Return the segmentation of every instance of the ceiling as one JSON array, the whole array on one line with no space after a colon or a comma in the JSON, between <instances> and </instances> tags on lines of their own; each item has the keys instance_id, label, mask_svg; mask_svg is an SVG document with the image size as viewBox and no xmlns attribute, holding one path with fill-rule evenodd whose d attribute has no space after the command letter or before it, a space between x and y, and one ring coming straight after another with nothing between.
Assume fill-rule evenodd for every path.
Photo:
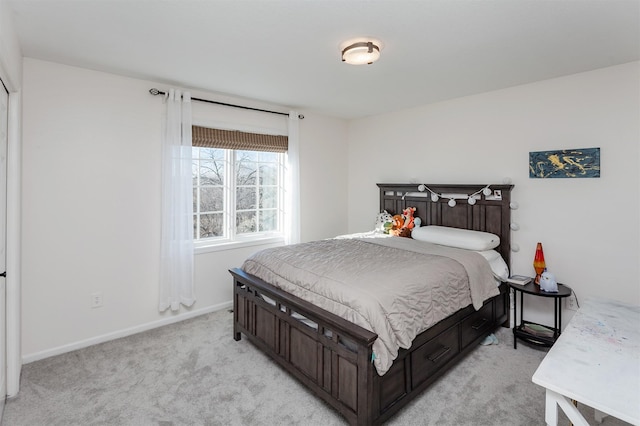
<instances>
[{"instance_id":1,"label":"ceiling","mask_svg":"<svg viewBox=\"0 0 640 426\"><path fill-rule=\"evenodd\" d=\"M396 0L208 0L7 0L14 13L14 23L24 56L154 81L162 84L236 96L347 119L362 117L634 61L640 60L640 0L428 0L418 1ZM383 41L381 60L371 65L352 66L341 62L340 46L345 40L368 35Z\"/></svg>"}]
</instances>

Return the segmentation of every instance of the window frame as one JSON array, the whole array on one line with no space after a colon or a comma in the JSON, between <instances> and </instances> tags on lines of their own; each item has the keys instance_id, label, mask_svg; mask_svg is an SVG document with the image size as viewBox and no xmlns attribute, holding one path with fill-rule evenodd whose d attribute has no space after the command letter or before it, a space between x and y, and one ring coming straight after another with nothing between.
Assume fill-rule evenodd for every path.
<instances>
[{"instance_id":1,"label":"window frame","mask_svg":"<svg viewBox=\"0 0 640 426\"><path fill-rule=\"evenodd\" d=\"M223 192L223 236L202 238L193 238L195 253L202 253L258 245L283 243L285 239L284 219L285 215L285 183L286 153L272 152L279 157L276 163L277 171L277 179L276 186L278 191L276 210L279 231L255 232L240 234L236 233L236 204L237 184L236 180L237 152L242 151L257 152L259 157L261 151L244 150L242 149L210 148L193 146L198 149L198 169L202 157L199 150L210 149L221 149L224 153L225 169L224 173ZM199 209L193 211L195 226L198 226L200 215L199 205L200 187L200 176L198 172L198 181L194 188L198 198L194 203ZM260 205L255 206L256 213L260 210ZM255 161L259 167L260 160ZM256 186L259 192L260 185Z\"/></svg>"}]
</instances>

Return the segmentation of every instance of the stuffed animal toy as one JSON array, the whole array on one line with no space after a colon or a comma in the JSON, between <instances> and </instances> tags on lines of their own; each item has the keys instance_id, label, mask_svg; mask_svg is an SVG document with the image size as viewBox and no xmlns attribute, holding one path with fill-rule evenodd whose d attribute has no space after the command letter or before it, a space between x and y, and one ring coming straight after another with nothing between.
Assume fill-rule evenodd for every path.
<instances>
[{"instance_id":1,"label":"stuffed animal toy","mask_svg":"<svg viewBox=\"0 0 640 426\"><path fill-rule=\"evenodd\" d=\"M411 237L411 230L415 225L415 219L413 215L416 210L416 207L409 207L403 210L403 214L399 215L395 215L392 217L393 221L393 226L390 232L391 235L403 237Z\"/></svg>"},{"instance_id":2,"label":"stuffed animal toy","mask_svg":"<svg viewBox=\"0 0 640 426\"><path fill-rule=\"evenodd\" d=\"M556 293L558 292L557 282L554 275L551 273L546 271L542 273L540 280L540 288L542 291Z\"/></svg>"},{"instance_id":3,"label":"stuffed animal toy","mask_svg":"<svg viewBox=\"0 0 640 426\"><path fill-rule=\"evenodd\" d=\"M404 219L402 215L392 215L392 226L389 232L389 234L396 236L399 236L400 231L403 227L404 223Z\"/></svg>"},{"instance_id":4,"label":"stuffed animal toy","mask_svg":"<svg viewBox=\"0 0 640 426\"><path fill-rule=\"evenodd\" d=\"M393 223L392 215L385 210L379 214L378 214L376 218L375 231L379 233L388 233L392 229Z\"/></svg>"},{"instance_id":5,"label":"stuffed animal toy","mask_svg":"<svg viewBox=\"0 0 640 426\"><path fill-rule=\"evenodd\" d=\"M410 231L415 225L414 220L415 220L413 215L417 208L413 207L408 207L403 210L404 226L403 224L404 227L409 229Z\"/></svg>"},{"instance_id":6,"label":"stuffed animal toy","mask_svg":"<svg viewBox=\"0 0 640 426\"><path fill-rule=\"evenodd\" d=\"M396 236L401 237L411 238L411 230L408 228L404 227L399 230L395 232L397 232Z\"/></svg>"},{"instance_id":7,"label":"stuffed animal toy","mask_svg":"<svg viewBox=\"0 0 640 426\"><path fill-rule=\"evenodd\" d=\"M397 214L399 215L394 215L392 218L393 225L393 229L396 230L400 229L404 227L404 219L403 215L401 215Z\"/></svg>"},{"instance_id":8,"label":"stuffed animal toy","mask_svg":"<svg viewBox=\"0 0 640 426\"><path fill-rule=\"evenodd\" d=\"M390 222L385 222L384 227L384 231L382 231L386 234L389 234L391 231L393 227L393 221L388 221Z\"/></svg>"},{"instance_id":9,"label":"stuffed animal toy","mask_svg":"<svg viewBox=\"0 0 640 426\"><path fill-rule=\"evenodd\" d=\"M419 217L415 217L414 220L414 226L415 224L414 228L419 228L421 225L421 218Z\"/></svg>"}]
</instances>

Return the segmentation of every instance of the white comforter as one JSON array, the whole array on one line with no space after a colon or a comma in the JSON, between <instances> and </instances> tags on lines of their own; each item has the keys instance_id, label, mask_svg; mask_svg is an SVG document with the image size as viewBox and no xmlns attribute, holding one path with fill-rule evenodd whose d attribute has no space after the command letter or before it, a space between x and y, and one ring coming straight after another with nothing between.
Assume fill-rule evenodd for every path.
<instances>
[{"instance_id":1,"label":"white comforter","mask_svg":"<svg viewBox=\"0 0 640 426\"><path fill-rule=\"evenodd\" d=\"M400 348L409 348L416 335L460 309L472 303L478 310L485 300L499 294L488 262L479 254L465 250L444 247L407 238L386 238L382 239L330 239L263 250L246 259L242 269L284 290L377 334L373 347L377 372L382 375L389 369Z\"/></svg>"}]
</instances>

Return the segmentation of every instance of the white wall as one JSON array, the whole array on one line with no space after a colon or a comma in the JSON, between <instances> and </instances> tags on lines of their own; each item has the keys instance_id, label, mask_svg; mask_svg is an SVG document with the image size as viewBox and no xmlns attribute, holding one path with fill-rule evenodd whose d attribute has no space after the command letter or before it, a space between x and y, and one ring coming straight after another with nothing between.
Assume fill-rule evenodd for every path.
<instances>
[{"instance_id":1,"label":"white wall","mask_svg":"<svg viewBox=\"0 0 640 426\"><path fill-rule=\"evenodd\" d=\"M0 75L10 91L20 91L22 80L22 55L18 38L13 25L13 13L6 0L0 0Z\"/></svg>"},{"instance_id":2,"label":"white wall","mask_svg":"<svg viewBox=\"0 0 640 426\"><path fill-rule=\"evenodd\" d=\"M321 239L347 233L347 167L348 163L347 152L347 122L323 116L307 114L300 132L301 143L300 156L305 159L300 171L302 185L301 192L301 241L309 241Z\"/></svg>"},{"instance_id":3,"label":"white wall","mask_svg":"<svg viewBox=\"0 0 640 426\"><path fill-rule=\"evenodd\" d=\"M176 314L157 312L158 263L160 218L160 142L162 100L147 93L151 87L166 88L156 83L25 58L24 62L23 243L23 357L27 362L175 320ZM317 163L331 158L330 153L345 145L346 125L344 121L307 114L300 124L301 153L302 221L302 239L322 238L346 232L344 213L332 207L346 205L347 186L328 187L346 181L346 160L332 164L330 179L322 179L328 170ZM230 305L232 282L227 269L240 265L249 254L262 247L253 247L205 253L196 255L196 304L190 309L181 309L180 318ZM90 294L99 291L103 293L104 307L90 309ZM323 201L316 200L314 193L322 194Z\"/></svg>"},{"instance_id":4,"label":"white wall","mask_svg":"<svg viewBox=\"0 0 640 426\"><path fill-rule=\"evenodd\" d=\"M640 304L640 274L638 260L640 256L639 199L640 92L639 88L640 62L622 65L367 118L351 122L349 129L349 233L369 229L371 220L378 208L377 182L470 183L502 183L504 177L510 177L515 185L512 196L520 205L511 218L522 228L511 236L522 249L512 257L513 272L523 274L533 274L532 262L537 241L542 242L548 269L556 274L557 279L573 288L579 299L589 296L599 296ZM601 147L601 179L529 179L528 174L528 152L533 151ZM553 309L532 300L545 312Z\"/></svg>"}]
</instances>

